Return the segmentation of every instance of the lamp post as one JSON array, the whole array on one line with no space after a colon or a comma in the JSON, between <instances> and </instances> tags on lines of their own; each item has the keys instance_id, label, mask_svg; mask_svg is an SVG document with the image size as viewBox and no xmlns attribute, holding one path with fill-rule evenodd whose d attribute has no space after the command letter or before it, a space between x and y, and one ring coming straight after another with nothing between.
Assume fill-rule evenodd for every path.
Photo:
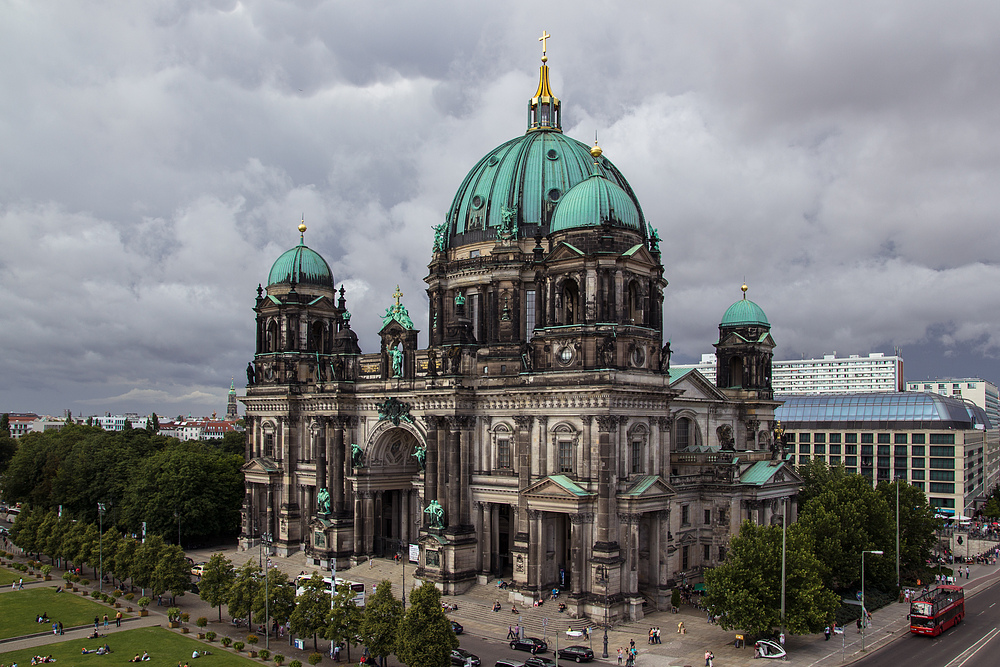
<instances>
[{"instance_id":1,"label":"lamp post","mask_svg":"<svg viewBox=\"0 0 1000 667\"><path fill-rule=\"evenodd\" d=\"M608 599L609 569L606 565L602 564L597 566L595 573L597 577L597 581L603 585L604 593L604 621L603 648L602 658L608 658Z\"/></svg>"},{"instance_id":2,"label":"lamp post","mask_svg":"<svg viewBox=\"0 0 1000 667\"><path fill-rule=\"evenodd\" d=\"M900 526L899 503L899 497L901 481L901 478L897 476L896 479L896 565L897 595L900 588Z\"/></svg>"},{"instance_id":3,"label":"lamp post","mask_svg":"<svg viewBox=\"0 0 1000 667\"><path fill-rule=\"evenodd\" d=\"M784 636L785 624L786 581L786 545L787 511L787 504L788 498L784 497L782 500L782 541L781 567L781 598L780 621L780 632Z\"/></svg>"},{"instance_id":4,"label":"lamp post","mask_svg":"<svg viewBox=\"0 0 1000 667\"><path fill-rule=\"evenodd\" d=\"M99 588L100 592L103 592L103 516L106 510L105 504L100 502L97 505L99 517L100 534L99 541L100 577Z\"/></svg>"},{"instance_id":5,"label":"lamp post","mask_svg":"<svg viewBox=\"0 0 1000 667\"><path fill-rule=\"evenodd\" d=\"M264 577L265 587L265 648L269 649L269 635L270 631L269 624L269 591L268 593L270 561L269 555L269 549L272 537L270 533L262 535L261 540L262 547L265 543L268 547L267 557L265 561Z\"/></svg>"},{"instance_id":6,"label":"lamp post","mask_svg":"<svg viewBox=\"0 0 1000 667\"><path fill-rule=\"evenodd\" d=\"M865 574L864 555L867 553L878 555L882 555L884 551L878 550L863 550L861 554L862 578L861 582L862 586L861 595L861 602L862 624L861 630L862 638L862 651L865 651L865 630L867 626L867 613L865 603Z\"/></svg>"}]
</instances>

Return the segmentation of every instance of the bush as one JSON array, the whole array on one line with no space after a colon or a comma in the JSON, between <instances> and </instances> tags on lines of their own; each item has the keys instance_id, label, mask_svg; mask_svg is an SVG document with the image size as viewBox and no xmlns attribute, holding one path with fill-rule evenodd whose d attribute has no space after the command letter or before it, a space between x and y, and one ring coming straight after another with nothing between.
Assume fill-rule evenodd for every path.
<instances>
[{"instance_id":1,"label":"bush","mask_svg":"<svg viewBox=\"0 0 1000 667\"><path fill-rule=\"evenodd\" d=\"M248 634L246 640L248 644L254 645L259 642L259 637L254 634L250 633L252 634Z\"/></svg>"},{"instance_id":2,"label":"bush","mask_svg":"<svg viewBox=\"0 0 1000 667\"><path fill-rule=\"evenodd\" d=\"M119 589L115 589L111 594L113 598L118 598L122 596L124 592Z\"/></svg>"},{"instance_id":3,"label":"bush","mask_svg":"<svg viewBox=\"0 0 1000 667\"><path fill-rule=\"evenodd\" d=\"M273 657L274 662L280 667L286 659L284 655L280 654L275 654Z\"/></svg>"},{"instance_id":4,"label":"bush","mask_svg":"<svg viewBox=\"0 0 1000 667\"><path fill-rule=\"evenodd\" d=\"M217 637L217 634L213 631L208 631L206 634L206 639L211 642L212 641Z\"/></svg>"},{"instance_id":5,"label":"bush","mask_svg":"<svg viewBox=\"0 0 1000 667\"><path fill-rule=\"evenodd\" d=\"M233 647L235 651L240 652L242 651L245 646L244 642L241 641L237 641L233 643Z\"/></svg>"},{"instance_id":6,"label":"bush","mask_svg":"<svg viewBox=\"0 0 1000 667\"><path fill-rule=\"evenodd\" d=\"M180 611L179 607L170 607L167 611L168 621L175 622L179 621Z\"/></svg>"},{"instance_id":7,"label":"bush","mask_svg":"<svg viewBox=\"0 0 1000 667\"><path fill-rule=\"evenodd\" d=\"M53 568L51 565L47 564L41 567L42 575L49 576Z\"/></svg>"},{"instance_id":8,"label":"bush","mask_svg":"<svg viewBox=\"0 0 1000 667\"><path fill-rule=\"evenodd\" d=\"M180 620L183 622L188 622L190 618L190 614L187 612L182 612L180 615Z\"/></svg>"},{"instance_id":9,"label":"bush","mask_svg":"<svg viewBox=\"0 0 1000 667\"><path fill-rule=\"evenodd\" d=\"M135 599L135 594L131 592L124 594L124 598L129 602L131 602Z\"/></svg>"},{"instance_id":10,"label":"bush","mask_svg":"<svg viewBox=\"0 0 1000 667\"><path fill-rule=\"evenodd\" d=\"M68 582L72 580L73 575L74 576L71 572L67 571L62 576L63 579Z\"/></svg>"},{"instance_id":11,"label":"bush","mask_svg":"<svg viewBox=\"0 0 1000 667\"><path fill-rule=\"evenodd\" d=\"M143 596L138 599L137 603L140 608L144 609L151 603L151 599L147 596Z\"/></svg>"},{"instance_id":12,"label":"bush","mask_svg":"<svg viewBox=\"0 0 1000 667\"><path fill-rule=\"evenodd\" d=\"M83 579L79 582L84 586L88 586L90 585L90 581L87 579Z\"/></svg>"},{"instance_id":13,"label":"bush","mask_svg":"<svg viewBox=\"0 0 1000 667\"><path fill-rule=\"evenodd\" d=\"M81 592L83 596L90 596L91 592L89 590L85 590Z\"/></svg>"},{"instance_id":14,"label":"bush","mask_svg":"<svg viewBox=\"0 0 1000 667\"><path fill-rule=\"evenodd\" d=\"M298 660L294 660L289 663L289 667L302 667L302 663Z\"/></svg>"},{"instance_id":15,"label":"bush","mask_svg":"<svg viewBox=\"0 0 1000 667\"><path fill-rule=\"evenodd\" d=\"M223 636L220 641L223 646L227 648L229 647L232 642L231 638L227 636Z\"/></svg>"},{"instance_id":16,"label":"bush","mask_svg":"<svg viewBox=\"0 0 1000 667\"><path fill-rule=\"evenodd\" d=\"M196 626L202 628L206 627L208 622L206 617L199 617L196 621Z\"/></svg>"},{"instance_id":17,"label":"bush","mask_svg":"<svg viewBox=\"0 0 1000 667\"><path fill-rule=\"evenodd\" d=\"M258 653L258 657L263 660L266 661L270 658L271 652L267 649L261 649Z\"/></svg>"},{"instance_id":18,"label":"bush","mask_svg":"<svg viewBox=\"0 0 1000 667\"><path fill-rule=\"evenodd\" d=\"M80 575L74 573L70 576L70 580L74 583L78 583L82 580L81 579Z\"/></svg>"},{"instance_id":19,"label":"bush","mask_svg":"<svg viewBox=\"0 0 1000 667\"><path fill-rule=\"evenodd\" d=\"M321 653L315 652L308 657L308 661L310 665L316 665L322 661L323 657Z\"/></svg>"}]
</instances>

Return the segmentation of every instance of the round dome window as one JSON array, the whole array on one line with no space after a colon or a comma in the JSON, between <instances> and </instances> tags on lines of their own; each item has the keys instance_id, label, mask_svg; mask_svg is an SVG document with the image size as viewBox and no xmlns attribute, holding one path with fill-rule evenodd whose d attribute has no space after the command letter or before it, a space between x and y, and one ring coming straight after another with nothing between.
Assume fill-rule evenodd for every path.
<instances>
[{"instance_id":1,"label":"round dome window","mask_svg":"<svg viewBox=\"0 0 1000 667\"><path fill-rule=\"evenodd\" d=\"M482 207L485 201L483 197L479 195L475 195L472 200L472 205L476 210Z\"/></svg>"},{"instance_id":2,"label":"round dome window","mask_svg":"<svg viewBox=\"0 0 1000 667\"><path fill-rule=\"evenodd\" d=\"M488 162L488 166L494 166L498 164L499 160L496 155L492 155L489 159Z\"/></svg>"},{"instance_id":3,"label":"round dome window","mask_svg":"<svg viewBox=\"0 0 1000 667\"><path fill-rule=\"evenodd\" d=\"M549 160L557 160L559 157L558 150L552 148L547 151L546 156Z\"/></svg>"},{"instance_id":4,"label":"round dome window","mask_svg":"<svg viewBox=\"0 0 1000 667\"><path fill-rule=\"evenodd\" d=\"M569 364L573 359L574 354L572 349L568 346L564 346L559 352L559 361L563 364Z\"/></svg>"},{"instance_id":5,"label":"round dome window","mask_svg":"<svg viewBox=\"0 0 1000 667\"><path fill-rule=\"evenodd\" d=\"M558 201L561 195L561 191L557 188L549 189L548 195L548 199L553 202Z\"/></svg>"}]
</instances>

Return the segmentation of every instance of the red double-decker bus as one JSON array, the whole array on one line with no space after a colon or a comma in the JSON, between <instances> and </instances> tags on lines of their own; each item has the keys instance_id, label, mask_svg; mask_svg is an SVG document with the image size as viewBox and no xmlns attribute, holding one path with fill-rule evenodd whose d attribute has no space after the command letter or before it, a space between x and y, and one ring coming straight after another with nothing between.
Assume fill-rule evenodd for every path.
<instances>
[{"instance_id":1,"label":"red double-decker bus","mask_svg":"<svg viewBox=\"0 0 1000 667\"><path fill-rule=\"evenodd\" d=\"M911 633L936 636L961 621L965 616L964 601L964 591L961 586L947 585L942 585L912 600L910 610L910 629Z\"/></svg>"}]
</instances>

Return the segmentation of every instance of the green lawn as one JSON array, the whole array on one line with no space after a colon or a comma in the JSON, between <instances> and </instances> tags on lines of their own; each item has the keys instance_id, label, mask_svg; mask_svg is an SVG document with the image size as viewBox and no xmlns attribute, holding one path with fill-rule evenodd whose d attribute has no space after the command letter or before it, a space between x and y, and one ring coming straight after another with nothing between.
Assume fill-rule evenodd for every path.
<instances>
[{"instance_id":1,"label":"green lawn","mask_svg":"<svg viewBox=\"0 0 1000 667\"><path fill-rule=\"evenodd\" d=\"M56 593L52 586L36 587L15 591L8 591L0 594L0 638L8 638L48 631L51 632L51 623L61 621L66 628L82 625L92 625L95 615L101 618L106 614L113 620L116 610L71 592ZM51 621L45 625L36 622L36 616L45 613ZM123 612L123 617L132 616Z\"/></svg>"},{"instance_id":2,"label":"green lawn","mask_svg":"<svg viewBox=\"0 0 1000 667\"><path fill-rule=\"evenodd\" d=\"M0 586L10 586L11 583L17 581L26 576L20 572L16 572L5 567L0 567Z\"/></svg>"},{"instance_id":3,"label":"green lawn","mask_svg":"<svg viewBox=\"0 0 1000 667\"><path fill-rule=\"evenodd\" d=\"M168 667L189 662L197 667L247 667L254 664L261 666L261 662L250 659L218 644L207 644L159 627L147 627L120 631L99 640L73 640L0 654L0 664L29 665L33 655L52 655L62 667L75 666L106 666L123 664L135 655L147 651L152 661L141 665ZM111 655L81 654L81 648L95 649L107 642L113 652ZM192 663L191 657L194 650L201 651L209 649L212 653Z\"/></svg>"}]
</instances>

